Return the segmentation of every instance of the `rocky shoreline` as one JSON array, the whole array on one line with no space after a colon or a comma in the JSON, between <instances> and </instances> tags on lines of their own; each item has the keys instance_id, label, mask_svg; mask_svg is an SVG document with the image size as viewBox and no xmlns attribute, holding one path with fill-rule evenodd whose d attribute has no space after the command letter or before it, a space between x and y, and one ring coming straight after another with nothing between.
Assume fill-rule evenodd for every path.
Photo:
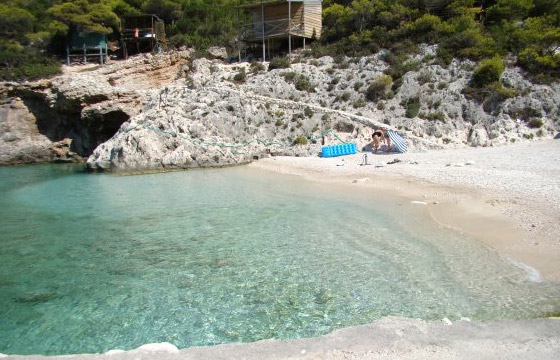
<instances>
[{"instance_id":1,"label":"rocky shoreline","mask_svg":"<svg viewBox=\"0 0 560 360\"><path fill-rule=\"evenodd\" d=\"M501 83L509 92L509 98L474 99L465 92L476 64L469 61L454 61L446 67L434 62L435 46L426 46L408 60L418 65L393 84L384 98L371 101L366 96L368 86L379 80L390 66L384 59L384 52L361 58L298 58L287 68L267 71L266 66L244 63L229 64L220 59L192 59L192 49L156 55L143 55L104 66L88 65L65 67L64 74L51 79L29 83L5 83L0 86L0 155L0 164L64 161L86 158L89 170L115 170L126 171L218 166L246 163L259 158L278 155L317 156L323 144L354 142L360 147L367 145L374 127L397 130L406 137L415 149L487 147L554 137L560 129L560 84L536 85L524 78L520 69L508 67L502 75ZM53 143L70 143L67 153L53 150ZM416 113L410 114L410 102L416 102Z\"/></svg>"}]
</instances>

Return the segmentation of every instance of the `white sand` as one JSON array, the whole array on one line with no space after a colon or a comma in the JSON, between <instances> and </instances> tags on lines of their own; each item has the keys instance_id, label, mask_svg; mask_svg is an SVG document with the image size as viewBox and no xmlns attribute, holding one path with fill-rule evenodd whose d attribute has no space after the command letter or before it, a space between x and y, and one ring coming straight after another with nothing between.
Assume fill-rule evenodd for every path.
<instances>
[{"instance_id":1,"label":"white sand","mask_svg":"<svg viewBox=\"0 0 560 360\"><path fill-rule=\"evenodd\" d=\"M424 204L436 221L476 237L494 247L504 255L538 270L544 280L560 281L560 140L547 140L539 142L516 144L501 147L452 149L401 154L367 153L368 162L373 165L362 166L364 153L333 158L318 158L276 157L259 160L249 166L283 173L300 175L310 180L362 188L366 191L382 191L406 197L420 205ZM394 164L385 164L395 159L401 160Z\"/></svg>"},{"instance_id":2,"label":"white sand","mask_svg":"<svg viewBox=\"0 0 560 360\"><path fill-rule=\"evenodd\" d=\"M388 162L396 158L402 162L381 167L360 166L364 154L335 158L297 158L279 157L260 160L250 165L256 168L303 176L311 180L331 183L335 186L350 186L360 191L383 191L405 197L428 210L436 221L473 235L528 269L535 268L543 280L560 281L560 140L549 140L540 142L519 144L496 148L473 148L402 154L380 155L367 154L370 163ZM178 351L171 346L148 346L138 350L100 355L76 355L68 357L52 357L63 359L330 359L524 359L547 360L560 359L560 319L555 318L518 321L497 321L482 323L463 321L452 324L448 321L428 322L413 319L387 318L369 325L338 330L322 337L287 341L269 340L246 344L235 344L210 347L195 347ZM10 357L10 359L43 359L43 356Z\"/></svg>"}]
</instances>

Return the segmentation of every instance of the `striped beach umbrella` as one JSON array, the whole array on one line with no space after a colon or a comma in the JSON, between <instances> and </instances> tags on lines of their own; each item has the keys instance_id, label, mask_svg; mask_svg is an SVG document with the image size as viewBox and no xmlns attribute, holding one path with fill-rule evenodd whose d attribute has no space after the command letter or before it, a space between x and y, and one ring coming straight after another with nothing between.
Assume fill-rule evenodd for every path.
<instances>
[{"instance_id":1,"label":"striped beach umbrella","mask_svg":"<svg viewBox=\"0 0 560 360\"><path fill-rule=\"evenodd\" d=\"M388 130L387 133L391 141L393 148L395 152L403 153L407 152L408 148L408 145L405 139L397 133L393 131Z\"/></svg>"}]
</instances>

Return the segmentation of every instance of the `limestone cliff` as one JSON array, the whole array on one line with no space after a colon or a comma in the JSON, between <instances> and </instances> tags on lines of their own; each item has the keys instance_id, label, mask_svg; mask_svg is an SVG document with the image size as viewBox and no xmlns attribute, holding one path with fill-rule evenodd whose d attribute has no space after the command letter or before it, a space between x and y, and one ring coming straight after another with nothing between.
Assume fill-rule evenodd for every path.
<instances>
[{"instance_id":1,"label":"limestone cliff","mask_svg":"<svg viewBox=\"0 0 560 360\"><path fill-rule=\"evenodd\" d=\"M560 85L533 85L524 78L518 69L510 68L503 74L502 82L514 95L507 99L486 99L478 101L463 94L476 64L468 61L455 61L447 67L432 64L435 47L424 47L423 52L410 60L421 63L420 69L404 74L400 87L384 100L373 102L366 100L364 93L368 85L380 77L388 66L379 54L338 64L329 56L293 64L291 68L266 71L248 63L229 64L203 59L195 60L186 79L181 79L154 94L141 113L124 124L113 138L98 147L86 163L90 169L111 169L116 170L215 166L248 162L260 157L278 154L301 156L318 156L321 145L346 141L356 142L360 148L368 143L374 126L400 131L415 148L506 145L511 142L553 137L559 129ZM416 115L407 114L407 105L413 98L419 108Z\"/></svg>"},{"instance_id":2,"label":"limestone cliff","mask_svg":"<svg viewBox=\"0 0 560 360\"><path fill-rule=\"evenodd\" d=\"M23 83L0 83L0 115L0 164L24 163L58 161L73 161L89 156L96 147L112 137L122 124L131 117L137 115L152 92L184 75L183 66L188 63L190 50L159 55L143 55L132 58L128 61L114 62L104 66L94 64L63 67L63 75L46 80Z\"/></svg>"},{"instance_id":3,"label":"limestone cliff","mask_svg":"<svg viewBox=\"0 0 560 360\"><path fill-rule=\"evenodd\" d=\"M366 88L380 78L388 67L382 53L355 59L335 59L328 57L296 61L290 68L270 70L247 63L226 64L221 60L191 59L189 50L151 56L144 55L105 66L87 66L67 67L63 75L49 80L22 84L4 84L2 94L0 134L1 163L40 161L51 161L55 153L63 159L74 153L89 157L87 167L91 169L129 170L215 166L244 163L260 157L273 155L318 156L321 145L349 141L356 142L359 148L368 144L374 126L400 131L416 149L471 146L494 146L555 136L560 128L560 84L534 85L525 78L519 69L508 67L500 80L507 94L477 97L465 91L476 64L469 61L453 61L448 67L434 63L435 46L424 46L420 53L411 57L409 61L419 64L414 71L409 71L380 99L373 101L366 97ZM63 151L65 144L70 144L67 153ZM22 119L17 127L13 119ZM416 106L415 111L409 111L412 103Z\"/></svg>"}]
</instances>

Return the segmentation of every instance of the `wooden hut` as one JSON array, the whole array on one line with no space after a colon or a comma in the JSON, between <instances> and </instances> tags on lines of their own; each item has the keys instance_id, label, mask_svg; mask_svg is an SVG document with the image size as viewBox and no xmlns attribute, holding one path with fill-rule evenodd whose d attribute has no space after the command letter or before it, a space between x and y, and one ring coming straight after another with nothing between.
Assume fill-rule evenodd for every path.
<instances>
[{"instance_id":1,"label":"wooden hut","mask_svg":"<svg viewBox=\"0 0 560 360\"><path fill-rule=\"evenodd\" d=\"M102 64L106 63L108 58L108 44L107 35L99 33L80 31L77 29L72 29L69 34L70 40L66 47L67 63L69 65L75 60L79 60L86 64L90 60L95 60Z\"/></svg>"},{"instance_id":2,"label":"wooden hut","mask_svg":"<svg viewBox=\"0 0 560 360\"><path fill-rule=\"evenodd\" d=\"M239 41L247 43L260 44L262 47L263 61L266 60L266 48L270 49L276 47L282 41L287 41L288 47L288 52L291 54L292 47L294 40L300 40L305 48L305 39L311 39L321 37L322 19L322 0L277 0L275 1L264 1L237 7L243 12L237 16L240 20L239 31Z\"/></svg>"},{"instance_id":3,"label":"wooden hut","mask_svg":"<svg viewBox=\"0 0 560 360\"><path fill-rule=\"evenodd\" d=\"M167 50L167 44L165 34L165 27L164 23L157 15L151 14L126 16L121 19L122 26L121 35L121 39L124 59L128 58L129 53L156 52Z\"/></svg>"}]
</instances>

